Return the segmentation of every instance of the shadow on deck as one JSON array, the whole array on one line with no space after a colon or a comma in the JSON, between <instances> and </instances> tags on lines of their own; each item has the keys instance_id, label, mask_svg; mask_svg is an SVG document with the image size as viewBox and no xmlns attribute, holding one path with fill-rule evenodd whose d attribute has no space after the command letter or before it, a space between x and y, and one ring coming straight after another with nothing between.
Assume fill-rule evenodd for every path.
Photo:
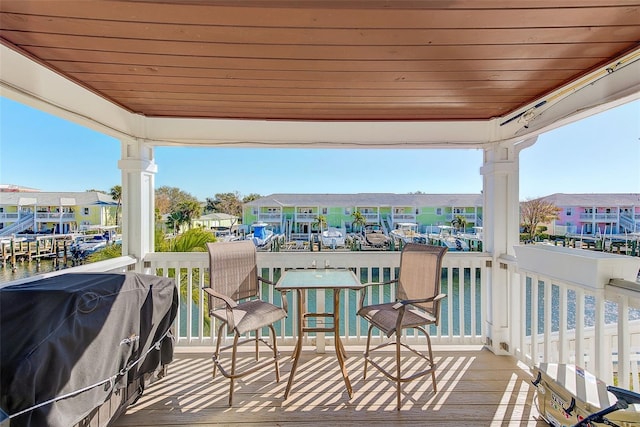
<instances>
[{"instance_id":1,"label":"shadow on deck","mask_svg":"<svg viewBox=\"0 0 640 427\"><path fill-rule=\"evenodd\" d=\"M166 377L147 388L142 398L115 422L115 427L144 426L290 425L358 425L517 426L547 426L539 417L534 402L535 388L530 384L531 372L510 356L499 356L479 347L444 347L436 347L438 392L434 394L430 376L403 385L403 407L400 412L395 410L395 385L375 369L370 368L367 379L363 380L363 360L360 349L348 348L347 367L354 391L353 398L349 399L333 353L317 354L310 348L303 351L290 396L285 402L283 396L291 366L289 349L281 349L281 380L275 384L275 374L268 369L237 381L233 407L227 406L229 381L218 374L214 380L211 376L212 362L209 353L177 353ZM419 368L419 358L407 356L403 366ZM379 358L381 364L393 365L393 354Z\"/></svg>"}]
</instances>

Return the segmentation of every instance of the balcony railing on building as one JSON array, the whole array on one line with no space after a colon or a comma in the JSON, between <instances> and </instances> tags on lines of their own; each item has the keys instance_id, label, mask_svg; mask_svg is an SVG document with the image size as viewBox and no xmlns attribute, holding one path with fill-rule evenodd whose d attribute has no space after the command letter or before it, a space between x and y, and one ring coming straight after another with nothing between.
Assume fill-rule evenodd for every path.
<instances>
[{"instance_id":1,"label":"balcony railing on building","mask_svg":"<svg viewBox=\"0 0 640 427\"><path fill-rule=\"evenodd\" d=\"M67 221L75 221L75 213L47 212L37 212L36 215L36 222L56 222L61 220L66 222Z\"/></svg>"},{"instance_id":2,"label":"balcony railing on building","mask_svg":"<svg viewBox=\"0 0 640 427\"><path fill-rule=\"evenodd\" d=\"M311 222L315 221L319 214L315 213L296 213L295 216L295 221L300 222Z\"/></svg>"},{"instance_id":3,"label":"balcony railing on building","mask_svg":"<svg viewBox=\"0 0 640 427\"><path fill-rule=\"evenodd\" d=\"M405 222L409 221L411 222L415 222L416 218L416 214L393 214L392 219L394 223L401 222Z\"/></svg>"},{"instance_id":4,"label":"balcony railing on building","mask_svg":"<svg viewBox=\"0 0 640 427\"><path fill-rule=\"evenodd\" d=\"M447 221L451 221L458 217L463 217L467 222L472 223L476 223L477 217L476 213L451 213L446 215Z\"/></svg>"},{"instance_id":5,"label":"balcony railing on building","mask_svg":"<svg viewBox=\"0 0 640 427\"><path fill-rule=\"evenodd\" d=\"M380 221L380 217L378 213L362 213L362 215L367 223L373 223L373 224L381 222Z\"/></svg>"},{"instance_id":6,"label":"balcony railing on building","mask_svg":"<svg viewBox=\"0 0 640 427\"><path fill-rule=\"evenodd\" d=\"M258 221L265 222L271 222L280 223L282 220L282 215L279 213L260 213L258 216Z\"/></svg>"},{"instance_id":7,"label":"balcony railing on building","mask_svg":"<svg viewBox=\"0 0 640 427\"><path fill-rule=\"evenodd\" d=\"M579 217L581 221L596 221L600 222L609 221L609 222L613 221L617 221L619 216L618 213L581 213Z\"/></svg>"}]
</instances>

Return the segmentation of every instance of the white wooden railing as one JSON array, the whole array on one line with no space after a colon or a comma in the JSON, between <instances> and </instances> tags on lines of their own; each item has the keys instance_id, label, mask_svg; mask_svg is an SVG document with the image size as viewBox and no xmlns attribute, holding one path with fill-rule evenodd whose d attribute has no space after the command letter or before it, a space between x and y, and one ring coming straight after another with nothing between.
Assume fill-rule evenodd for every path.
<instances>
[{"instance_id":1,"label":"white wooden railing","mask_svg":"<svg viewBox=\"0 0 640 427\"><path fill-rule=\"evenodd\" d=\"M68 221L75 221L75 213L65 213L55 212L51 213L47 212L36 212L36 218L38 222L52 222L59 221L60 219Z\"/></svg>"},{"instance_id":2,"label":"white wooden railing","mask_svg":"<svg viewBox=\"0 0 640 427\"><path fill-rule=\"evenodd\" d=\"M274 222L281 223L282 221L282 215L279 213L260 213L258 216L258 221L270 222Z\"/></svg>"},{"instance_id":3,"label":"white wooden railing","mask_svg":"<svg viewBox=\"0 0 640 427\"><path fill-rule=\"evenodd\" d=\"M10 213L0 213L0 222L10 221L13 222L20 218L18 217L20 216L18 212L12 212Z\"/></svg>"},{"instance_id":4,"label":"white wooden railing","mask_svg":"<svg viewBox=\"0 0 640 427\"><path fill-rule=\"evenodd\" d=\"M541 362L574 363L585 368L606 382L628 388L638 388L638 379L630 376L637 371L640 355L640 285L634 280L640 263L640 258L559 247L555 250L587 255L577 257L582 264L567 260L557 253L544 248L540 250L517 251L518 257L500 257L495 261L486 253L447 253L443 265L442 291L448 295L444 302L440 325L430 330L434 344L486 344L487 313L491 264L507 271L508 283L504 309L508 312L508 338L504 349L531 367ZM150 253L143 260L144 272L173 278L180 291L180 311L175 326L178 347L212 345L216 328L211 327L202 290L208 276L208 253ZM284 269L322 267L353 269L362 282L380 282L396 277L400 252L305 252L258 252L258 265L262 276L276 281ZM355 315L359 295L357 291L343 292L341 303L342 338L346 345L363 345L366 339L367 325ZM10 285L47 276L82 271L125 271L139 268L135 257L124 256L115 259L63 270L3 284ZM292 345L296 338L293 323L297 313L295 299L288 295L289 316L277 325L279 344ZM308 297L309 310L322 311L332 309L332 295L317 291ZM319 333L306 338L306 344L322 349L333 341L332 335ZM368 303L389 301L395 298L390 288L368 293ZM262 298L279 304L279 293L264 285ZM413 340L419 335L410 334L406 339ZM617 259L622 261L624 268L619 268Z\"/></svg>"},{"instance_id":5,"label":"white wooden railing","mask_svg":"<svg viewBox=\"0 0 640 427\"><path fill-rule=\"evenodd\" d=\"M607 383L629 388L631 381L631 372L638 372L638 357L640 350L640 284L635 281L640 263L634 258L591 251L560 248L553 250L542 247L533 247L519 254L517 263L509 263L511 283L510 314L511 353L530 366L543 362L577 364ZM615 279L624 276L631 280ZM636 388L639 381L635 378Z\"/></svg>"},{"instance_id":6,"label":"white wooden railing","mask_svg":"<svg viewBox=\"0 0 640 427\"><path fill-rule=\"evenodd\" d=\"M479 253L448 253L445 258L443 268L442 292L447 293L442 312L442 322L431 330L433 343L450 344L483 344L485 340L483 333L484 314L483 309L486 305L486 285L485 262L489 256ZM211 345L216 329L211 327L207 313L200 308L205 306L205 298L201 288L206 281L208 265L208 253L154 253L146 255L144 264L147 272L174 278L181 291L180 315L176 323L177 346L194 346ZM258 252L258 266L263 277L276 281L284 269L295 268L311 268L314 263L319 268L326 266L333 268L352 268L363 283L380 282L396 277L400 256L398 252ZM344 323L341 327L343 343L348 344L365 344L367 325L355 315L359 294L355 291L343 292L340 316ZM288 294L289 317L276 326L280 342L285 345L293 344L296 338L293 323L298 309L293 298ZM311 292L308 301L310 311L323 311L332 305L331 294ZM395 298L388 286L386 290L368 293L369 303L388 301ZM332 340L331 335L316 334L306 338L308 344L322 348ZM266 285L263 289L263 299L279 304L279 294ZM417 333L406 338L410 340L418 337Z\"/></svg>"}]
</instances>

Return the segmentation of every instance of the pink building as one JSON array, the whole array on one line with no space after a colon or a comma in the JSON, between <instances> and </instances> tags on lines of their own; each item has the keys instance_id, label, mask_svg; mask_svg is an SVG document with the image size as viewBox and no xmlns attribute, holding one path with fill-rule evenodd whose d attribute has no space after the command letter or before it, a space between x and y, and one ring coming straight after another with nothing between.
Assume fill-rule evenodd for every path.
<instances>
[{"instance_id":1,"label":"pink building","mask_svg":"<svg viewBox=\"0 0 640 427\"><path fill-rule=\"evenodd\" d=\"M622 234L632 232L640 232L640 193L607 193L573 194L556 193L542 198L544 200L552 203L561 209L558 218L548 231L552 234L579 233L593 235L598 233L615 234Z\"/></svg>"}]
</instances>

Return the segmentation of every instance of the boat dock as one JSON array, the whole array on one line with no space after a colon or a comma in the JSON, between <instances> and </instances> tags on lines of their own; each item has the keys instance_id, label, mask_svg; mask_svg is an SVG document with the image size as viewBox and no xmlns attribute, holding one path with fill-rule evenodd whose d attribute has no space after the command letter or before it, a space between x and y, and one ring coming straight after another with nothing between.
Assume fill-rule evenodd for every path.
<instances>
[{"instance_id":1,"label":"boat dock","mask_svg":"<svg viewBox=\"0 0 640 427\"><path fill-rule=\"evenodd\" d=\"M73 242L74 234L60 234L58 235L34 235L4 238L0 239L0 263L3 268L10 268L16 271L18 263L29 262L34 262L39 263L41 259L53 259L55 263L60 263L65 266L71 258L70 251L70 247Z\"/></svg>"},{"instance_id":2,"label":"boat dock","mask_svg":"<svg viewBox=\"0 0 640 427\"><path fill-rule=\"evenodd\" d=\"M571 247L585 249L615 253L625 255L636 256L640 256L640 234L636 233L631 233L627 234L610 234L594 235L572 234L567 234L563 243L563 247L567 245Z\"/></svg>"}]
</instances>

